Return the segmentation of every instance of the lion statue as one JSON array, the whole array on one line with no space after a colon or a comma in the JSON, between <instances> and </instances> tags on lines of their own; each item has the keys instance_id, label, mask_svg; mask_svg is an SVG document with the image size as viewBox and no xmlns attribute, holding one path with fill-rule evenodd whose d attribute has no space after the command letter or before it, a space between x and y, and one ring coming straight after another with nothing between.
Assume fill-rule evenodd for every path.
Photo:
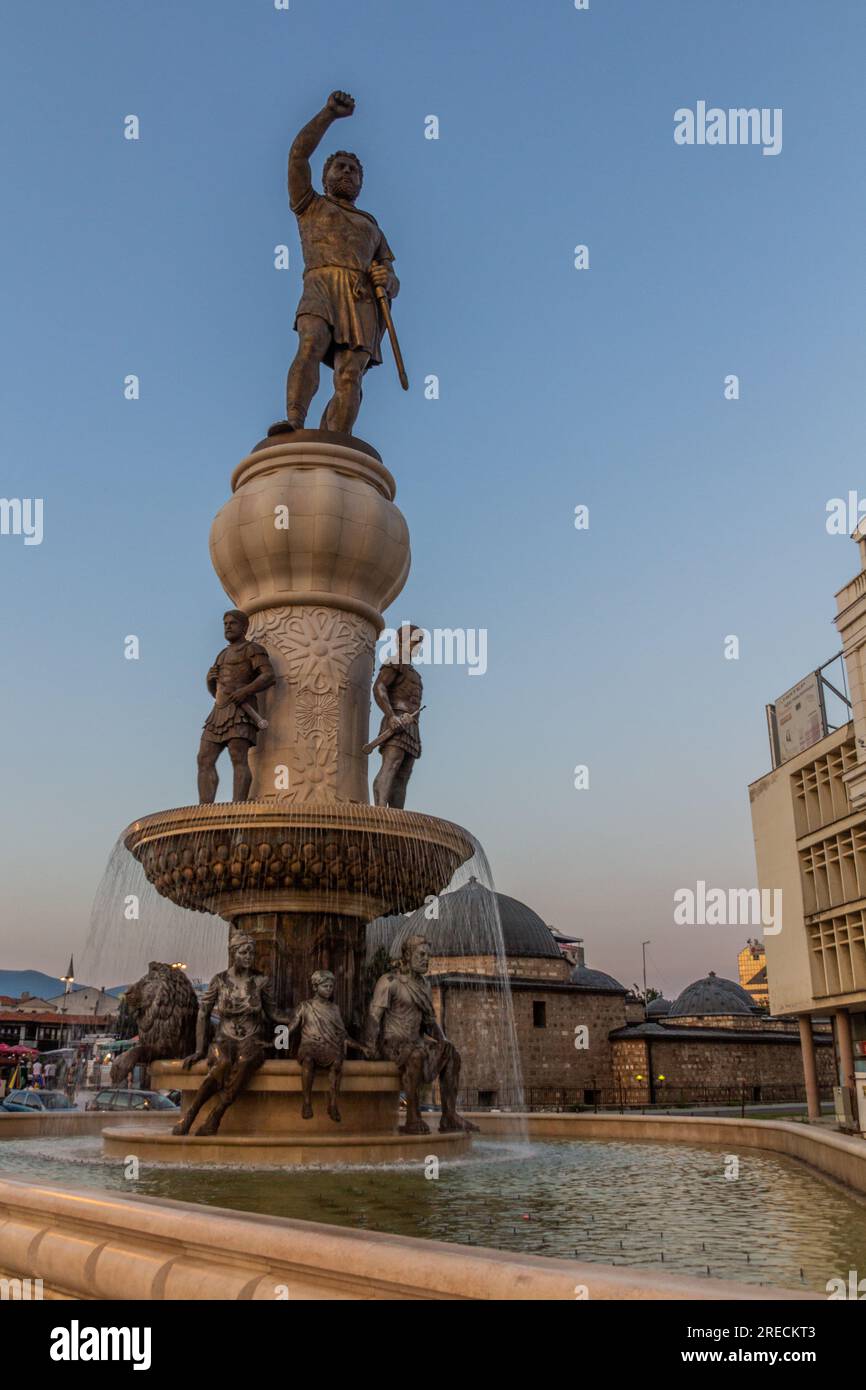
<instances>
[{"instance_id":1,"label":"lion statue","mask_svg":"<svg viewBox=\"0 0 866 1390\"><path fill-rule=\"evenodd\" d=\"M120 1054L111 1065L111 1081L114 1086L120 1085L140 1063L145 1067L145 1085L149 1079L146 1068L155 1060L183 1058L194 1050L198 999L184 971L165 963L151 961L146 974L125 993L125 1004L137 1022L139 1039L132 1048Z\"/></svg>"}]
</instances>

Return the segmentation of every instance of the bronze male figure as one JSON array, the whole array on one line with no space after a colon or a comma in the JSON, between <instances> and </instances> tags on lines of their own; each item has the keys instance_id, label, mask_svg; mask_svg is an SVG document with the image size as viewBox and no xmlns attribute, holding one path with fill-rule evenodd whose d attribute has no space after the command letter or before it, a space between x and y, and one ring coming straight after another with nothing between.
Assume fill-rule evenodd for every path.
<instances>
[{"instance_id":1,"label":"bronze male figure","mask_svg":"<svg viewBox=\"0 0 866 1390\"><path fill-rule=\"evenodd\" d=\"M224 1114L265 1060L273 1040L275 1024L288 1024L290 1020L277 1011L272 998L270 979L254 970L255 948L252 938L237 932L229 941L229 968L214 977L201 998L197 1019L195 1052L183 1060L185 1070L207 1057L208 1071L188 1110L171 1132L186 1136L203 1105L214 1095L218 1095L217 1103L197 1132L200 1137L216 1134ZM211 1016L216 1011L220 1020L210 1048L207 1042Z\"/></svg>"},{"instance_id":2,"label":"bronze male figure","mask_svg":"<svg viewBox=\"0 0 866 1390\"><path fill-rule=\"evenodd\" d=\"M352 116L356 104L349 93L334 91L321 111L301 130L291 146L288 169L289 203L297 218L305 266L303 293L296 312L295 325L300 342L287 379L287 418L271 427L270 434L303 428L309 406L318 388L321 363L333 368L334 394L322 417L321 429L351 434L361 404L363 375L371 366L380 364L383 318L377 303L377 290L390 301L398 294L399 282L392 268L394 256L374 217L355 206L363 181L363 168L356 154L340 150L328 156L323 169L323 195L314 190L309 159L334 121Z\"/></svg>"},{"instance_id":3,"label":"bronze male figure","mask_svg":"<svg viewBox=\"0 0 866 1390\"><path fill-rule=\"evenodd\" d=\"M214 802L218 785L216 762L223 748L228 748L233 768L233 801L248 800L252 777L249 767L249 751L256 741L259 729L255 696L274 684L275 677L267 652L262 645L245 640L249 619L240 610L231 610L224 615L224 631L228 646L221 651L207 674L207 685L216 702L204 725L198 755L198 788L200 804Z\"/></svg>"},{"instance_id":4,"label":"bronze male figure","mask_svg":"<svg viewBox=\"0 0 866 1390\"><path fill-rule=\"evenodd\" d=\"M369 1054L395 1062L400 1069L401 1085L407 1104L406 1122L400 1131L409 1134L426 1134L431 1131L420 1115L420 1095L423 1086L438 1079L441 1099L440 1132L471 1131L478 1128L456 1112L461 1061L459 1052L445 1036L434 1014L431 988L426 976L429 966L429 944L422 936L409 936L403 944L400 959L376 982L369 1010L365 1040Z\"/></svg>"},{"instance_id":5,"label":"bronze male figure","mask_svg":"<svg viewBox=\"0 0 866 1390\"><path fill-rule=\"evenodd\" d=\"M373 697L383 713L379 736L387 735L387 739L380 744L382 763L373 785L374 804L404 809L408 782L416 761L422 755L418 718L422 703L423 685L421 677L412 661L413 651L423 639L423 630L407 624L400 629L398 655L395 661L383 662L373 687Z\"/></svg>"}]
</instances>

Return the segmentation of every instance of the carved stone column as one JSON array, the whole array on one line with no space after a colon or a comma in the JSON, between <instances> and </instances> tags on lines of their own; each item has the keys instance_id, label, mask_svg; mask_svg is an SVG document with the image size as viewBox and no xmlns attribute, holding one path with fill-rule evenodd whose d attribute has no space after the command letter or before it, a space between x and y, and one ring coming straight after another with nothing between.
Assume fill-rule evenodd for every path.
<instances>
[{"instance_id":1,"label":"carved stone column","mask_svg":"<svg viewBox=\"0 0 866 1390\"><path fill-rule=\"evenodd\" d=\"M320 802L369 802L367 759L359 750L368 737L375 640L384 623L381 611L397 597L408 575L410 560L408 528L394 501L396 483L373 448L354 437L307 429L262 441L236 469L232 479L233 495L213 521L210 546L213 565L234 605L251 615L249 635L268 649L278 681L260 702L270 727L259 739L252 758L252 798L296 805Z\"/></svg>"},{"instance_id":2,"label":"carved stone column","mask_svg":"<svg viewBox=\"0 0 866 1390\"><path fill-rule=\"evenodd\" d=\"M248 636L264 645L270 654L278 682L260 703L270 726L259 739L251 758L254 796L260 799L274 798L294 804L327 800L368 802L367 758L359 751L368 738L371 685L378 628L364 616L331 607L298 605L265 609L252 616Z\"/></svg>"}]
</instances>

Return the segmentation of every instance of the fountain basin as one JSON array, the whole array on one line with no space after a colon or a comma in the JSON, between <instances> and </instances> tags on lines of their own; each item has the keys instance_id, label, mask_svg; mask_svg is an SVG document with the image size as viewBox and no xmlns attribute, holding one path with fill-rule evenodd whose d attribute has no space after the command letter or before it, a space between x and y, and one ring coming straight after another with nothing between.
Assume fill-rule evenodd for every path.
<instances>
[{"instance_id":1,"label":"fountain basin","mask_svg":"<svg viewBox=\"0 0 866 1390\"><path fill-rule=\"evenodd\" d=\"M314 1083L312 1120L301 1117L301 1067L297 1061L266 1062L224 1116L216 1136L177 1136L153 1126L106 1127L102 1132L105 1156L124 1157L130 1154L150 1161L263 1165L314 1164L368 1164L416 1159L422 1165L428 1155L457 1156L472 1147L469 1133L438 1134L438 1115L430 1115L430 1135L405 1135L398 1132L399 1070L390 1062L347 1062L344 1066L339 1102L342 1122L333 1122L327 1114L328 1073L318 1073ZM179 1061L163 1061L151 1065L151 1084L158 1089L179 1089L183 1092L182 1108L185 1112L207 1069L203 1062L185 1071ZM196 1126L205 1119L214 1102L204 1105Z\"/></svg>"},{"instance_id":2,"label":"fountain basin","mask_svg":"<svg viewBox=\"0 0 866 1390\"><path fill-rule=\"evenodd\" d=\"M411 911L446 888L453 874L476 850L471 836L457 824L419 813L355 803L283 804L271 800L199 805L158 812L135 821L124 831L123 840L159 893L183 907L224 916L229 920L256 911L321 911L350 915L366 921L385 914Z\"/></svg>"},{"instance_id":3,"label":"fountain basin","mask_svg":"<svg viewBox=\"0 0 866 1390\"><path fill-rule=\"evenodd\" d=\"M125 830L123 840L159 893L184 908L218 914L255 939L257 969L271 977L276 1004L283 1011L308 996L312 971L325 968L335 973L335 1000L351 1030L362 1027L366 923L382 915L411 911L446 889L456 869L475 853L476 846L469 833L453 823L418 813L357 803L288 803L254 801L194 806L159 812L136 821Z\"/></svg>"},{"instance_id":4,"label":"fountain basin","mask_svg":"<svg viewBox=\"0 0 866 1390\"><path fill-rule=\"evenodd\" d=\"M176 1136L169 1133L157 1134L151 1129L108 1127L103 1132L103 1151L106 1157L125 1158L132 1154L140 1160L163 1163L239 1165L258 1167L367 1165L413 1161L422 1166L431 1154L441 1158L461 1156L471 1147L471 1137L462 1133L413 1136L390 1134L280 1135L254 1134L250 1135Z\"/></svg>"}]
</instances>

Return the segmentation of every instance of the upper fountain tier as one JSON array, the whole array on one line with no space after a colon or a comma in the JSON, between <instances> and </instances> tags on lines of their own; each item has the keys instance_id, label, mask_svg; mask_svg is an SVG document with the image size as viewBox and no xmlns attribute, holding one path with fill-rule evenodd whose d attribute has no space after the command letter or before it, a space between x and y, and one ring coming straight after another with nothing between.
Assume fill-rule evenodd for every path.
<instances>
[{"instance_id":1,"label":"upper fountain tier","mask_svg":"<svg viewBox=\"0 0 866 1390\"><path fill-rule=\"evenodd\" d=\"M252 798L298 805L311 802L368 802L367 760L360 750L367 739L376 637L384 625L382 611L402 592L410 567L409 535L405 519L394 503L396 483L374 448L352 436L306 429L263 440L234 470L231 496L213 521L210 542L212 563L233 604L250 615L249 638L267 647L277 683L260 701L269 725L252 754Z\"/></svg>"}]
</instances>

